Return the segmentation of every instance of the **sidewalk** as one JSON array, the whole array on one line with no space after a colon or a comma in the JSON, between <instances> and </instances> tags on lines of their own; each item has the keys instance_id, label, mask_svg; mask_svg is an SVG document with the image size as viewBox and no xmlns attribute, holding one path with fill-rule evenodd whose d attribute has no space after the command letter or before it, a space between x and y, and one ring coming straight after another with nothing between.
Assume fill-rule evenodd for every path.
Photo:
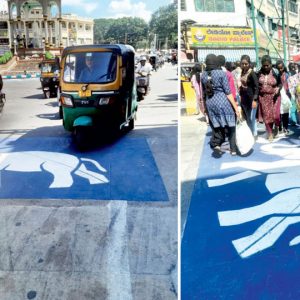
<instances>
[{"instance_id":1,"label":"sidewalk","mask_svg":"<svg viewBox=\"0 0 300 300\"><path fill-rule=\"evenodd\" d=\"M181 141L181 158L180 162L181 166L180 171L181 169L181 233L182 235L185 225L192 194L197 176L199 165L200 160L202 153L205 134L207 130L207 126L205 121L203 117L199 114L200 115L190 115L192 116L184 115L181 116L181 133L180 137Z\"/></svg>"}]
</instances>

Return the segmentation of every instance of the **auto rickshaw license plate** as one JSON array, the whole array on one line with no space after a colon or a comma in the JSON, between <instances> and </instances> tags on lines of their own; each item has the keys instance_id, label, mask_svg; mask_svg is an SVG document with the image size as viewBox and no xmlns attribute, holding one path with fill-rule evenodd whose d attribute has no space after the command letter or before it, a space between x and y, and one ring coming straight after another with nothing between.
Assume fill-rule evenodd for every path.
<instances>
[{"instance_id":1,"label":"auto rickshaw license plate","mask_svg":"<svg viewBox=\"0 0 300 300\"><path fill-rule=\"evenodd\" d=\"M79 90L79 97L83 98L84 97L90 97L91 95L91 90L87 90L85 91Z\"/></svg>"}]
</instances>

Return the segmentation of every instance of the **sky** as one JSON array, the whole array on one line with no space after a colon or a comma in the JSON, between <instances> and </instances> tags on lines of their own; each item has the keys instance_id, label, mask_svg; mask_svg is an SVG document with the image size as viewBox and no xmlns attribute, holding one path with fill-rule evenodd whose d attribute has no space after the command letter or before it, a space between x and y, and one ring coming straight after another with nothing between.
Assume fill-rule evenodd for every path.
<instances>
[{"instance_id":1,"label":"sky","mask_svg":"<svg viewBox=\"0 0 300 300\"><path fill-rule=\"evenodd\" d=\"M170 0L61 0L62 6L62 14L72 13L82 17L89 17L94 19L103 18L135 17L139 17L144 19L147 23L150 20L152 13L156 11L159 7L167 5L173 2ZM7 4L5 0L0 0L0 10L7 10Z\"/></svg>"}]
</instances>

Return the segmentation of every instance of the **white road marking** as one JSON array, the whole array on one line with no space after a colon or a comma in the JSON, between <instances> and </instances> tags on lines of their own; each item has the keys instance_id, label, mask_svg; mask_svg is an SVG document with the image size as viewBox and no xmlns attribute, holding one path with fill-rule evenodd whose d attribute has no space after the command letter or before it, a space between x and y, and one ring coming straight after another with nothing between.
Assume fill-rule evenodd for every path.
<instances>
[{"instance_id":1,"label":"white road marking","mask_svg":"<svg viewBox=\"0 0 300 300\"><path fill-rule=\"evenodd\" d=\"M108 206L110 214L110 220L112 220L112 227L108 233L107 254L107 265L108 269L107 280L108 300L124 299L128 300L132 300L131 275L129 266L127 232L127 201L110 201Z\"/></svg>"},{"instance_id":2,"label":"white road marking","mask_svg":"<svg viewBox=\"0 0 300 300\"><path fill-rule=\"evenodd\" d=\"M300 166L300 149L298 145L272 144L263 144L260 150L266 155L272 155L272 161L252 161L246 160L220 164L222 169L227 169L239 167L249 170L221 179L207 180L208 187L220 186L243 180L260 175L257 171L263 171L266 175L266 187L271 194L278 193L269 200L262 204L242 209L218 212L219 221L221 226L231 226L238 225L257 220L264 217L269 216L269 219L259 226L253 234L231 241L241 258L245 258L271 247L280 237L290 225L300 222L300 171L294 169L290 170L289 167L293 167ZM300 243L300 236L296 236L288 245L294 246ZM278 169L278 173L274 173L273 169Z\"/></svg>"}]
</instances>

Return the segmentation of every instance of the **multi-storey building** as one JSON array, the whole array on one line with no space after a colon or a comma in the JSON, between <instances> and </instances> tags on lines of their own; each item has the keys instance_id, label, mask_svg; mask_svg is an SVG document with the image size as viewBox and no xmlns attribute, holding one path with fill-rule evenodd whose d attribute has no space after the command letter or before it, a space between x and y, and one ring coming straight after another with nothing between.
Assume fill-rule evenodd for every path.
<instances>
[{"instance_id":1,"label":"multi-storey building","mask_svg":"<svg viewBox=\"0 0 300 300\"><path fill-rule=\"evenodd\" d=\"M8 12L4 11L0 12L0 45L5 45L12 48L16 42L20 46L27 47L42 48L46 46L53 47L66 46L80 44L93 44L93 29L94 23L92 19L79 17L75 15L61 13L61 1L57 0L53 1L49 0L30 0L26 1L20 0L7 0L8 6Z\"/></svg>"},{"instance_id":2,"label":"multi-storey building","mask_svg":"<svg viewBox=\"0 0 300 300\"><path fill-rule=\"evenodd\" d=\"M286 60L292 60L293 54L298 53L298 38L300 16L299 7L299 0L253 0L254 8L254 19L257 30L257 40L259 55L268 54L274 59L282 58L286 57ZM251 0L247 0L246 4L247 6L247 23L252 26L253 21L252 17ZM284 25L285 30L282 29Z\"/></svg>"},{"instance_id":3,"label":"multi-storey building","mask_svg":"<svg viewBox=\"0 0 300 300\"><path fill-rule=\"evenodd\" d=\"M241 54L248 54L254 62L259 60L262 55L268 54L275 59L280 58L292 59L292 55L297 52L297 39L299 28L299 9L297 0L207 0L181 0L181 11L180 15L181 27L181 31L184 38L186 49L190 48L194 50L196 60L203 61L207 53L212 52L217 54L221 53L226 56L228 60L234 61L239 59ZM282 29L282 22L284 21L285 32ZM256 31L252 30L255 26Z\"/></svg>"}]
</instances>

